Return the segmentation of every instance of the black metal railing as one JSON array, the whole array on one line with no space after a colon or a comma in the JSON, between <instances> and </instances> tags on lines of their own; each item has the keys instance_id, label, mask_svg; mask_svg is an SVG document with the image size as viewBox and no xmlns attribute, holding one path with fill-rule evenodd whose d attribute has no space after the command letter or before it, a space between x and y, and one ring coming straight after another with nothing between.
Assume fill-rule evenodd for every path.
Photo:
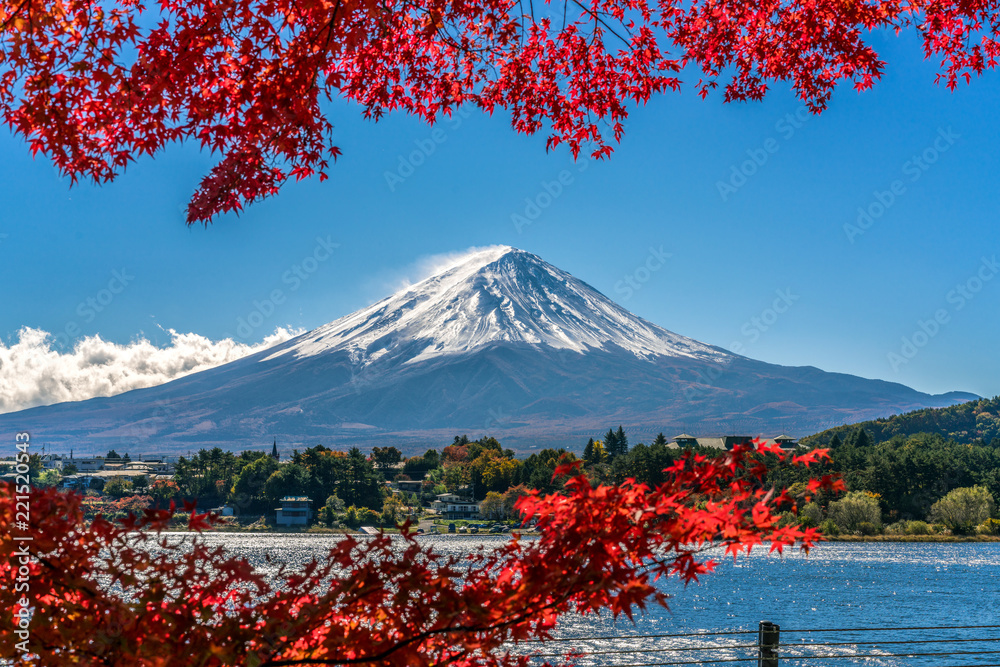
<instances>
[{"instance_id":1,"label":"black metal railing","mask_svg":"<svg viewBox=\"0 0 1000 667\"><path fill-rule=\"evenodd\" d=\"M571 663L587 667L668 667L680 665L706 665L745 664L760 667L841 667L858 664L877 665L888 667L1000 667L1000 625L977 625L841 628L813 628L782 630L778 624L761 620L757 629L715 632L574 637L546 640L546 651L529 654L533 658L544 660L569 658Z\"/></svg>"}]
</instances>

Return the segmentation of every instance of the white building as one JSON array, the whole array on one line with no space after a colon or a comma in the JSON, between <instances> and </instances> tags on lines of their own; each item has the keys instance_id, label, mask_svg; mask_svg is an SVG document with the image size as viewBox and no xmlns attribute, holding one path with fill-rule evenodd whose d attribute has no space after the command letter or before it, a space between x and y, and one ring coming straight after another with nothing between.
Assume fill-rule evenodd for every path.
<instances>
[{"instance_id":1,"label":"white building","mask_svg":"<svg viewBox=\"0 0 1000 667\"><path fill-rule=\"evenodd\" d=\"M64 465L73 465L78 472L90 472L104 470L105 458L98 456L99 457L71 458L64 460Z\"/></svg>"},{"instance_id":2,"label":"white building","mask_svg":"<svg viewBox=\"0 0 1000 667\"><path fill-rule=\"evenodd\" d=\"M437 500L432 504L432 508L437 511L442 518L449 519L476 519L480 518L478 503L472 499L452 494L446 493L437 495Z\"/></svg>"},{"instance_id":3,"label":"white building","mask_svg":"<svg viewBox=\"0 0 1000 667\"><path fill-rule=\"evenodd\" d=\"M303 496L298 497L286 496L281 499L281 507L276 510L276 524L280 526L301 525L307 525L312 515L312 510L310 509L311 499Z\"/></svg>"}]
</instances>

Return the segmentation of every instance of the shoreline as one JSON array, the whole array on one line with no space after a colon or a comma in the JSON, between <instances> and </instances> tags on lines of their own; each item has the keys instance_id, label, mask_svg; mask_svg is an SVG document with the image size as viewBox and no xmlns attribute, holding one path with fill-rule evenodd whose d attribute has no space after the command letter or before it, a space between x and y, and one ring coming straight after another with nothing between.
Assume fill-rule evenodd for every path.
<instances>
[{"instance_id":1,"label":"shoreline","mask_svg":"<svg viewBox=\"0 0 1000 667\"><path fill-rule=\"evenodd\" d=\"M824 536L822 542L837 543L864 543L869 542L900 543L1000 543L1000 536L994 535L872 535L868 536L854 535L839 535L837 536ZM271 528L251 530L228 528L205 531L204 534L212 534L285 535L324 537L334 535L367 535L363 531L351 529L283 529ZM468 534L444 532L440 533L423 533L417 537L443 537L460 539L508 536L512 533L490 533ZM540 533L532 531L517 531L522 535L527 537L536 536ZM400 534L399 529L385 529L386 534ZM175 529L166 532L179 533L195 532L182 529Z\"/></svg>"},{"instance_id":2,"label":"shoreline","mask_svg":"<svg viewBox=\"0 0 1000 667\"><path fill-rule=\"evenodd\" d=\"M848 535L840 535L838 536L824 536L826 542L926 542L953 543L1000 542L1000 536L990 535L874 535L870 536Z\"/></svg>"}]
</instances>

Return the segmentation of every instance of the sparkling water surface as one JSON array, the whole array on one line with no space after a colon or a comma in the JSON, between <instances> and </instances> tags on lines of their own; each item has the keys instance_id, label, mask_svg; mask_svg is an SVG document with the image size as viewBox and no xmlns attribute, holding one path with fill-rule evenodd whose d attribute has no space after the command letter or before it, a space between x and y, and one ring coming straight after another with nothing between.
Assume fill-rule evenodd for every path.
<instances>
[{"instance_id":1,"label":"sparkling water surface","mask_svg":"<svg viewBox=\"0 0 1000 667\"><path fill-rule=\"evenodd\" d=\"M572 650L589 655L575 659L575 664L593 666L700 664L757 664L756 649L758 622L764 619L780 625L780 664L786 666L866 665L892 667L1000 666L1000 628L898 631L846 631L855 628L884 628L1000 625L1000 543L826 543L806 555L794 550L781 556L760 550L734 561L720 553L717 571L686 587L673 579L661 584L672 597L669 609L654 607L636 615L636 623L604 617L566 617L557 635L572 640L553 644L523 646L514 650L550 654ZM276 570L280 561L296 567L315 557L322 558L338 536L215 533L205 536L210 543L222 545L261 569ZM507 537L430 536L419 538L443 554L461 554L475 548L501 544ZM677 637L682 634L748 631L748 634ZM946 654L903 657L888 654L937 653ZM918 640L936 640L928 643L889 644Z\"/></svg>"}]
</instances>

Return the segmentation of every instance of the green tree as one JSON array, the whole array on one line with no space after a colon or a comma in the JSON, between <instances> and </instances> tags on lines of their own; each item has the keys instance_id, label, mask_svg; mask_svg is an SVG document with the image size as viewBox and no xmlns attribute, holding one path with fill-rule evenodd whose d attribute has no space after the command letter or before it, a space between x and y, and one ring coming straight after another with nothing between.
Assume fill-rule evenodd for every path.
<instances>
[{"instance_id":1,"label":"green tree","mask_svg":"<svg viewBox=\"0 0 1000 667\"><path fill-rule=\"evenodd\" d=\"M433 469L441 466L440 455L436 449L428 449L424 454L422 458L429 469ZM467 438L463 437L466 443L468 442Z\"/></svg>"},{"instance_id":2,"label":"green tree","mask_svg":"<svg viewBox=\"0 0 1000 667\"><path fill-rule=\"evenodd\" d=\"M881 527L881 512L878 499L871 494L861 491L855 491L849 493L841 499L830 504L828 514L829 518L833 520L840 529L849 532L862 532L864 523L877 527Z\"/></svg>"},{"instance_id":3,"label":"green tree","mask_svg":"<svg viewBox=\"0 0 1000 667\"><path fill-rule=\"evenodd\" d=\"M819 527L823 521L823 514L822 510L816 502L811 502L804 505L798 513L798 517L801 524L808 527Z\"/></svg>"},{"instance_id":4,"label":"green tree","mask_svg":"<svg viewBox=\"0 0 1000 667\"><path fill-rule=\"evenodd\" d=\"M113 477L104 484L103 493L114 497L123 497L128 495L132 495L133 485L131 481L121 477Z\"/></svg>"},{"instance_id":5,"label":"green tree","mask_svg":"<svg viewBox=\"0 0 1000 667\"><path fill-rule=\"evenodd\" d=\"M381 516L379 512L367 507L361 507L356 509L358 525L367 526L375 526L381 524Z\"/></svg>"},{"instance_id":6,"label":"green tree","mask_svg":"<svg viewBox=\"0 0 1000 667\"><path fill-rule=\"evenodd\" d=\"M349 450L346 460L345 476L337 490L337 495L342 498L347 504L379 511L382 507L384 486L382 478L374 469L372 462L367 459L356 446Z\"/></svg>"},{"instance_id":7,"label":"green tree","mask_svg":"<svg viewBox=\"0 0 1000 667\"><path fill-rule=\"evenodd\" d=\"M40 473L34 483L37 486L42 487L53 486L57 486L61 483L62 476L58 470L54 469L48 469L50 470L45 470Z\"/></svg>"},{"instance_id":8,"label":"green tree","mask_svg":"<svg viewBox=\"0 0 1000 667\"><path fill-rule=\"evenodd\" d=\"M268 477L264 485L263 494L272 505L285 496L304 496L308 494L311 481L309 470L303 465L292 462L282 465Z\"/></svg>"},{"instance_id":9,"label":"green tree","mask_svg":"<svg viewBox=\"0 0 1000 667\"><path fill-rule=\"evenodd\" d=\"M628 439L620 424L616 433L616 437L617 455L625 455L628 451L629 448Z\"/></svg>"},{"instance_id":10,"label":"green tree","mask_svg":"<svg viewBox=\"0 0 1000 667\"><path fill-rule=\"evenodd\" d=\"M140 475L132 479L133 486L136 493L146 493L148 489L149 485L149 479L147 475Z\"/></svg>"},{"instance_id":11,"label":"green tree","mask_svg":"<svg viewBox=\"0 0 1000 667\"><path fill-rule=\"evenodd\" d=\"M396 465L402 461L402 456L400 451L394 447L379 447L375 446L372 451L372 459L376 467L385 474Z\"/></svg>"},{"instance_id":12,"label":"green tree","mask_svg":"<svg viewBox=\"0 0 1000 667\"><path fill-rule=\"evenodd\" d=\"M412 479L423 479L437 469L441 467L442 462L439 454L435 449L427 450L424 455L410 457L404 463L403 472Z\"/></svg>"},{"instance_id":13,"label":"green tree","mask_svg":"<svg viewBox=\"0 0 1000 667\"><path fill-rule=\"evenodd\" d=\"M530 488L540 490L546 493L551 493L561 489L565 480L563 477L553 479L555 468L562 463L570 463L577 460L576 456L562 448L556 449L546 448L528 457L523 463L518 472L517 483L526 485Z\"/></svg>"},{"instance_id":14,"label":"green tree","mask_svg":"<svg viewBox=\"0 0 1000 667\"><path fill-rule=\"evenodd\" d=\"M604 440L604 446L609 459L613 459L618 453L618 446L616 433L610 427L609 430L605 435Z\"/></svg>"},{"instance_id":15,"label":"green tree","mask_svg":"<svg viewBox=\"0 0 1000 667\"><path fill-rule=\"evenodd\" d=\"M320 511L320 518L327 526L332 525L336 517L345 512L345 504L336 494L332 494L327 499Z\"/></svg>"},{"instance_id":16,"label":"green tree","mask_svg":"<svg viewBox=\"0 0 1000 667\"><path fill-rule=\"evenodd\" d=\"M667 440L661 431L656 437L653 442L651 446L659 446L666 447L668 443Z\"/></svg>"},{"instance_id":17,"label":"green tree","mask_svg":"<svg viewBox=\"0 0 1000 667\"><path fill-rule=\"evenodd\" d=\"M326 498L335 493L347 477L348 460L343 452L335 452L320 445L307 449L303 453L294 452L292 462L305 467L309 474L309 484L304 494L316 499Z\"/></svg>"},{"instance_id":18,"label":"green tree","mask_svg":"<svg viewBox=\"0 0 1000 667\"><path fill-rule=\"evenodd\" d=\"M35 483L44 470L44 466L40 455L36 454L30 454L27 462L29 479L31 483Z\"/></svg>"},{"instance_id":19,"label":"green tree","mask_svg":"<svg viewBox=\"0 0 1000 667\"><path fill-rule=\"evenodd\" d=\"M975 532L976 526L990 518L995 510L995 501L993 496L986 487L978 486L954 489L932 506L930 516L932 521L942 523L954 532L961 534L970 534Z\"/></svg>"},{"instance_id":20,"label":"green tree","mask_svg":"<svg viewBox=\"0 0 1000 667\"><path fill-rule=\"evenodd\" d=\"M528 494L528 489L523 485L519 485L509 489L503 496L503 510L504 516L520 519L520 515L516 511L515 506L516 502L522 497Z\"/></svg>"},{"instance_id":21,"label":"green tree","mask_svg":"<svg viewBox=\"0 0 1000 667\"><path fill-rule=\"evenodd\" d=\"M263 456L244 466L242 470L237 477L231 493L231 500L240 512L264 511L270 507L265 494L265 486L268 480L280 467L279 463L269 456Z\"/></svg>"},{"instance_id":22,"label":"green tree","mask_svg":"<svg viewBox=\"0 0 1000 667\"><path fill-rule=\"evenodd\" d=\"M871 436L865 428L860 426L852 431L845 442L846 445L851 447L864 448L870 447L873 443Z\"/></svg>"},{"instance_id":23,"label":"green tree","mask_svg":"<svg viewBox=\"0 0 1000 667\"><path fill-rule=\"evenodd\" d=\"M269 453L265 451L253 450L244 450L236 459L236 469L238 473L244 466L257 460L263 457L269 456Z\"/></svg>"}]
</instances>

